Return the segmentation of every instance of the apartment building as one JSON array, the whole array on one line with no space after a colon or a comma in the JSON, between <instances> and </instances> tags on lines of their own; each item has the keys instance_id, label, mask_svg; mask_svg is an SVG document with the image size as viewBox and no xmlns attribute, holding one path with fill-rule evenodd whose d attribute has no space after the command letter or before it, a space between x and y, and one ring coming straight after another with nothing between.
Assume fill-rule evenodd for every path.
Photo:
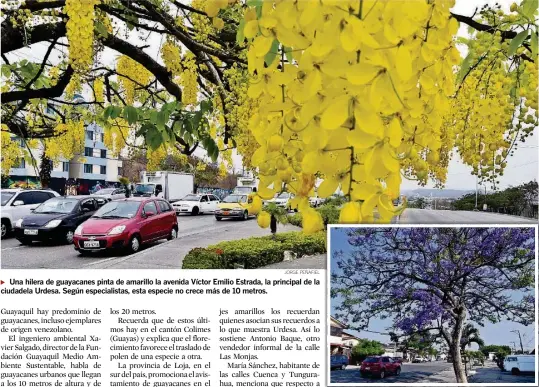
<instances>
[{"instance_id":1,"label":"apartment building","mask_svg":"<svg viewBox=\"0 0 539 387\"><path fill-rule=\"evenodd\" d=\"M103 129L93 123L86 126L84 152L81 156L83 163L76 157L70 160L62 160L54 165L51 174L51 188L60 192L63 188L67 179L75 179L81 186L80 193L87 193L94 187L97 182L112 184L116 183L121 173L122 161L110 154L104 143L104 136ZM39 183L36 166L23 159L19 161L19 164L10 169L10 174L7 182L3 182L4 186L11 187L19 186L38 187ZM38 167L40 162L43 150L38 148L32 151L33 155ZM24 147L24 141L14 136L12 140L20 142L20 146Z\"/></svg>"}]
</instances>

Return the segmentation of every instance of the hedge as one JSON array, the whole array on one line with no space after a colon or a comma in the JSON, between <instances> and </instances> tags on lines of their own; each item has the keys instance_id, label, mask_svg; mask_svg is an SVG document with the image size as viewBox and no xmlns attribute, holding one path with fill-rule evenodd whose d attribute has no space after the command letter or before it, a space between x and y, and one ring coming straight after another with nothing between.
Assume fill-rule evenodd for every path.
<instances>
[{"instance_id":1,"label":"hedge","mask_svg":"<svg viewBox=\"0 0 539 387\"><path fill-rule=\"evenodd\" d=\"M340 209L332 204L324 204L319 207L315 210L318 211L322 217L322 218L327 229L327 225L332 224L339 224L339 215ZM297 213L288 216L288 220L289 224L291 224L295 226L302 227L302 217L301 213Z\"/></svg>"},{"instance_id":2,"label":"hedge","mask_svg":"<svg viewBox=\"0 0 539 387\"><path fill-rule=\"evenodd\" d=\"M311 235L305 235L300 232L286 232L274 236L256 237L239 240L221 242L206 248L194 248L183 259L182 269L233 269L236 264L241 265L246 269L254 269L283 261L285 251L291 251L299 257L309 255L322 254L326 252L326 233L322 232Z\"/></svg>"}]
</instances>

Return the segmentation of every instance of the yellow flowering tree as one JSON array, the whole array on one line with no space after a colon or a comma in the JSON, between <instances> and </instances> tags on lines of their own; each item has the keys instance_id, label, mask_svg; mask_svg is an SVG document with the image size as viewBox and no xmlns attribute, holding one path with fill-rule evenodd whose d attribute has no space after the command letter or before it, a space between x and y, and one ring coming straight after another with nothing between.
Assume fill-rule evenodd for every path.
<instances>
[{"instance_id":1,"label":"yellow flowering tree","mask_svg":"<svg viewBox=\"0 0 539 387\"><path fill-rule=\"evenodd\" d=\"M324 228L320 215L307 205L318 178L323 179L317 194L325 198L340 189L349 199L340 212L341 223L387 222L402 209L393 207L404 178L444 186L449 160L457 153L482 181L495 185L515 147L537 127L537 0L522 0L511 5L509 12L487 5L470 16L453 13L454 0L194 0L190 1L148 0L10 1L2 3L2 119L9 133L24 137L61 141L56 126L79 127L73 123L95 121L106 130L107 145L117 150L127 146L138 146L157 157L175 151L188 156L202 147L214 162L222 154L224 163L230 165L232 147L243 157L244 165L256 171L260 180L259 199L269 199L283 190L295 194L294 204L302 214L304 232L315 232ZM38 41L49 46L41 62L9 55ZM67 37L67 52L54 64L50 56ZM71 97L78 92L87 97L84 103L73 103ZM456 36L461 25L469 26L468 38ZM69 129L63 136L76 137ZM156 48L149 41L161 41Z\"/></svg>"}]
</instances>

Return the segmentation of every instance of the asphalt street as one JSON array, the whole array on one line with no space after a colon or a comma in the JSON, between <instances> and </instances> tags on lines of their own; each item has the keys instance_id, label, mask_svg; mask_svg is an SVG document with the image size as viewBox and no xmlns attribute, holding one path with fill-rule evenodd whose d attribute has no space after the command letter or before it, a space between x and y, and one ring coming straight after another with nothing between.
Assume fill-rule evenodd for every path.
<instances>
[{"instance_id":1,"label":"asphalt street","mask_svg":"<svg viewBox=\"0 0 539 387\"><path fill-rule=\"evenodd\" d=\"M136 254L124 256L116 256L109 253L99 253L94 255L82 257L74 249L72 245L55 245L35 243L30 246L23 246L13 237L1 241L1 268L6 269L78 269L87 268L138 269L181 268L183 258L188 251L195 247L204 247L221 241L247 238L253 236L261 236L270 234L268 229L261 229L253 218L246 221L230 220L216 221L212 214L193 217L188 215L178 215L179 228L178 239L169 242L161 241L145 247ZM279 231L299 230L298 228L289 226L285 227L280 226Z\"/></svg>"},{"instance_id":2,"label":"asphalt street","mask_svg":"<svg viewBox=\"0 0 539 387\"><path fill-rule=\"evenodd\" d=\"M520 224L538 224L538 220L521 217L486 212L478 211L459 211L439 210L411 209L405 209L403 213L397 221L400 224Z\"/></svg>"},{"instance_id":3,"label":"asphalt street","mask_svg":"<svg viewBox=\"0 0 539 387\"><path fill-rule=\"evenodd\" d=\"M332 370L330 377L331 383L406 383L417 383L428 379L429 382L436 383L446 382L445 378L441 377L437 381L437 375L444 373L452 368L451 364L444 361L439 361L435 362L421 363L416 364L410 363L403 363L402 370L399 376L390 375L383 379L375 378L362 378L360 374L360 370L359 366L349 366L344 370Z\"/></svg>"}]
</instances>

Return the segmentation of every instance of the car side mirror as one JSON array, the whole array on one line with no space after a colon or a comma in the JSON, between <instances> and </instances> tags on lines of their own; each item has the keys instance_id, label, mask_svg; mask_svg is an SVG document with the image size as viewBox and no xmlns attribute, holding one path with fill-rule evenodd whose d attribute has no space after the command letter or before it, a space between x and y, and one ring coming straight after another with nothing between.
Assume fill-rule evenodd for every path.
<instances>
[{"instance_id":1,"label":"car side mirror","mask_svg":"<svg viewBox=\"0 0 539 387\"><path fill-rule=\"evenodd\" d=\"M14 201L12 205L15 206L19 206L24 205L24 202L21 200L18 200Z\"/></svg>"}]
</instances>

